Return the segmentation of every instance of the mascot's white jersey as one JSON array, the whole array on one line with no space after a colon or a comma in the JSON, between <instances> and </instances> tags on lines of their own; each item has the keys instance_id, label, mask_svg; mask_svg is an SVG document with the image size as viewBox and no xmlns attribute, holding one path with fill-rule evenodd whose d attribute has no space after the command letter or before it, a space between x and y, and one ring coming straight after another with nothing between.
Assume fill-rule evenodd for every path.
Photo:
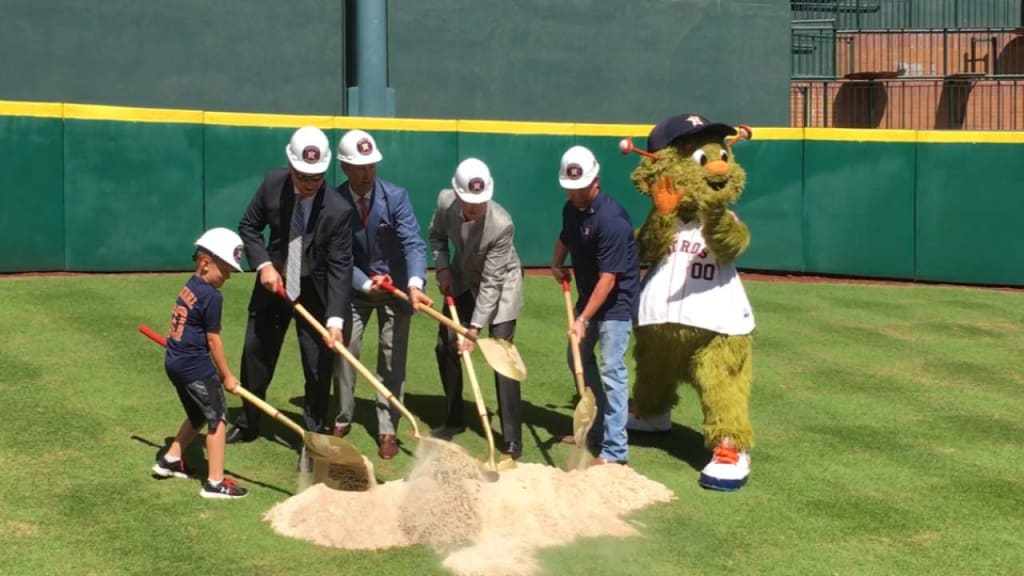
<instances>
[{"instance_id":1,"label":"mascot's white jersey","mask_svg":"<svg viewBox=\"0 0 1024 576\"><path fill-rule=\"evenodd\" d=\"M638 322L640 326L667 323L674 323L701 328L728 335L744 335L752 332L755 324L752 310L735 267L732 263L720 264L706 246L698 219L684 223L677 218L677 233L669 253L645 277L639 301Z\"/></svg>"}]
</instances>

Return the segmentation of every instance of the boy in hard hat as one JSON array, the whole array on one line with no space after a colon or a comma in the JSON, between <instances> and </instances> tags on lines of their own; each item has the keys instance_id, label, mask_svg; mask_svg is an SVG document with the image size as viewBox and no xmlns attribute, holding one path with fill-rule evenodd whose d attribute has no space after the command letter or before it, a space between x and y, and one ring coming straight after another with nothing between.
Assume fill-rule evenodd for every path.
<instances>
[{"instance_id":1,"label":"boy in hard hat","mask_svg":"<svg viewBox=\"0 0 1024 576\"><path fill-rule=\"evenodd\" d=\"M514 244L514 225L508 212L493 199L494 184L488 165L476 158L468 158L458 165L452 181L452 188L440 191L429 231L429 239L437 271L437 282L442 293L453 296L460 320L467 323L470 334L475 338L486 326L491 337L512 342L522 301L522 268ZM465 429L463 405L463 374L457 354L473 351L473 338L463 339L461 348L453 331L440 325L435 351L447 402L446 423L433 431L434 436L448 439ZM521 395L519 382L495 372L495 385L502 430L502 452L517 461L522 451L520 406ZM454 255L450 255L450 244L454 249Z\"/></svg>"},{"instance_id":2,"label":"boy in hard hat","mask_svg":"<svg viewBox=\"0 0 1024 576\"><path fill-rule=\"evenodd\" d=\"M184 462L183 452L205 425L209 427L206 439L208 459L208 473L199 493L203 498L232 499L246 497L247 490L237 485L233 479L224 476L224 461L226 420L225 389L232 393L240 384L228 366L220 336L222 304L223 298L219 290L235 270L241 273L242 239L234 232L225 228L214 228L204 233L195 243L193 258L196 264L195 272L178 294L172 316L166 343L165 370L176 390L187 417L182 423L174 440L152 469L154 476L160 478L190 478L196 475Z\"/></svg>"},{"instance_id":3,"label":"boy in hard hat","mask_svg":"<svg viewBox=\"0 0 1024 576\"><path fill-rule=\"evenodd\" d=\"M639 286L639 263L631 219L623 207L611 196L601 191L598 176L600 167L592 152L583 146L573 146L564 153L560 163L559 182L568 199L563 208L561 233L554 247L551 269L557 283L570 278L564 266L565 256L571 253L578 295L572 331L579 340L586 386L593 390L598 410L587 442L588 448L598 456L589 464L627 463L628 451L626 425L628 414L628 372L624 361L631 333L634 304ZM597 345L601 351L600 367L593 351Z\"/></svg>"}]
</instances>

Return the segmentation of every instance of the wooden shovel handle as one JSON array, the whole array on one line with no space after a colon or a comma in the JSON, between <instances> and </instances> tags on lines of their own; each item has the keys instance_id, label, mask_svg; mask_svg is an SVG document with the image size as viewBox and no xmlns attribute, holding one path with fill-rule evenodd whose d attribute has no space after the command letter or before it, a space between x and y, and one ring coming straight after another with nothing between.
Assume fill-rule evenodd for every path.
<instances>
[{"instance_id":1,"label":"wooden shovel handle","mask_svg":"<svg viewBox=\"0 0 1024 576\"><path fill-rule=\"evenodd\" d=\"M465 327L449 318L433 308L417 304L416 309L425 313L449 328L457 332L461 336L475 341L477 338L472 336ZM404 292L396 287L390 282L386 280L379 282L378 286L405 301L411 303L409 296Z\"/></svg>"},{"instance_id":2,"label":"wooden shovel handle","mask_svg":"<svg viewBox=\"0 0 1024 576\"><path fill-rule=\"evenodd\" d=\"M334 350L373 386L377 393L381 395L405 416L409 421L415 437L420 438L420 435L416 419L396 397L356 358L349 351L341 341L334 341ZM297 302L291 302L286 293L283 285L279 285L276 292L280 296L291 303L296 312L325 339L329 337L329 331L302 305Z\"/></svg>"},{"instance_id":3,"label":"wooden shovel handle","mask_svg":"<svg viewBox=\"0 0 1024 576\"><path fill-rule=\"evenodd\" d=\"M570 345L573 361L573 370L579 394L582 396L584 392L584 382L579 339L573 332L570 336ZM574 309L570 292L568 279L562 279L562 286L567 316L567 322L570 333L575 320Z\"/></svg>"}]
</instances>

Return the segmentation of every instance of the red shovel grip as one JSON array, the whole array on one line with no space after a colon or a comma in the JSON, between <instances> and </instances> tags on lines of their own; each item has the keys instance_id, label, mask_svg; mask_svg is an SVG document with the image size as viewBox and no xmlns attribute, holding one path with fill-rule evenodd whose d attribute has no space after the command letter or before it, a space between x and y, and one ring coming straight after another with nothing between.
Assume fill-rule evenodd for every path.
<instances>
[{"instance_id":1,"label":"red shovel grip","mask_svg":"<svg viewBox=\"0 0 1024 576\"><path fill-rule=\"evenodd\" d=\"M166 346L166 338L155 331L149 327L144 325L139 325L138 331L153 341L162 346Z\"/></svg>"}]
</instances>

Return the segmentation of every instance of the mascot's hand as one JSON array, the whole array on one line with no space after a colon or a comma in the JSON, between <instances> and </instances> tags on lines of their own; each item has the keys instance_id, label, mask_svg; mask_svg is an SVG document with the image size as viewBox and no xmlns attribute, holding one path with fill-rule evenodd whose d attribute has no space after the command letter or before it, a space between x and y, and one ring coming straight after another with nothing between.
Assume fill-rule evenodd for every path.
<instances>
[{"instance_id":1,"label":"mascot's hand","mask_svg":"<svg viewBox=\"0 0 1024 576\"><path fill-rule=\"evenodd\" d=\"M685 193L683 189L676 189L670 177L668 175L659 177L652 188L652 197L656 211L661 214L666 215L670 215L675 213Z\"/></svg>"}]
</instances>

